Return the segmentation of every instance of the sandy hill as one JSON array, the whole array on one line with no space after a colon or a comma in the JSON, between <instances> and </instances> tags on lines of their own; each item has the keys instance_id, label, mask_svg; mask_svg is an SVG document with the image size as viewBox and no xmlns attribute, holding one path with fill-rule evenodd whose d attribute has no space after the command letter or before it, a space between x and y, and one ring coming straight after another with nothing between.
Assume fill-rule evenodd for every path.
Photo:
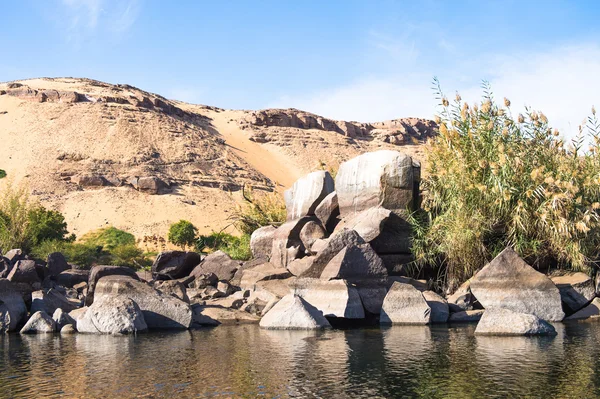
<instances>
[{"instance_id":1,"label":"sandy hill","mask_svg":"<svg viewBox=\"0 0 600 399\"><path fill-rule=\"evenodd\" d=\"M175 101L126 85L114 85L88 79L60 78L42 78L0 84L0 168L7 171L9 178L1 180L27 184L33 194L44 204L65 214L71 231L78 235L108 225L126 229L140 237L155 234L164 235L170 223L182 219L191 220L203 233L221 229L229 224L228 218L235 206L241 202L240 187L251 186L260 190L283 190L304 174L325 166L334 168L341 162L358 154L380 148L395 148L421 158L421 143L434 133L435 124L427 120L408 118L370 124L332 120L294 109L270 109L258 111L227 110Z\"/></svg>"}]
</instances>

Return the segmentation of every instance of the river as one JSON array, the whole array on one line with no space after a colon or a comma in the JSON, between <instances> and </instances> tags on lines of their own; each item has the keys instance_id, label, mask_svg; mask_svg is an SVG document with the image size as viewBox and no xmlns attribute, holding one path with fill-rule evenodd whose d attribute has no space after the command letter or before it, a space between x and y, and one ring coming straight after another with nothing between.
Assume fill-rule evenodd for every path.
<instances>
[{"instance_id":1,"label":"river","mask_svg":"<svg viewBox=\"0 0 600 399\"><path fill-rule=\"evenodd\" d=\"M390 398L415 397L438 398L589 398L600 397L600 323L556 324L558 335L553 337L474 337L474 325L420 327L398 326L393 327L338 330L321 332L261 330L257 325L225 326L195 331L152 333L121 337L76 334L67 336L53 335L21 336L13 333L0 338L0 398L254 398Z\"/></svg>"}]
</instances>

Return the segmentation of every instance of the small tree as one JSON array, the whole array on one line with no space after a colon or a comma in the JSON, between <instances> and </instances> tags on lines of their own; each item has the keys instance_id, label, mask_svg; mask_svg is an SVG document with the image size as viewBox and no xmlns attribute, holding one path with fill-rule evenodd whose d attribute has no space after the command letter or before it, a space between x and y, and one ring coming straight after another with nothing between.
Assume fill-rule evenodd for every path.
<instances>
[{"instance_id":1,"label":"small tree","mask_svg":"<svg viewBox=\"0 0 600 399\"><path fill-rule=\"evenodd\" d=\"M168 237L169 242L170 242L185 249L194 245L197 239L197 229L191 222L184 220L180 220L180 221L171 225L169 230Z\"/></svg>"}]
</instances>

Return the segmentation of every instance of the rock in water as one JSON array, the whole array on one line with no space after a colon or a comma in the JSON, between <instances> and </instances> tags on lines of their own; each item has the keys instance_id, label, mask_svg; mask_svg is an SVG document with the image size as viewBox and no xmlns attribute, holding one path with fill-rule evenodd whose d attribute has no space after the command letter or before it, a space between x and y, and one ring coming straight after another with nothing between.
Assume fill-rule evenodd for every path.
<instances>
[{"instance_id":1,"label":"rock in water","mask_svg":"<svg viewBox=\"0 0 600 399\"><path fill-rule=\"evenodd\" d=\"M600 319L600 298L595 298L589 305L578 311L570 316L565 318L565 321L572 320L598 319Z\"/></svg>"},{"instance_id":2,"label":"rock in water","mask_svg":"<svg viewBox=\"0 0 600 399\"><path fill-rule=\"evenodd\" d=\"M556 335L555 328L550 324L534 315L516 312L508 309L491 307L486 309L475 330L475 334L482 335Z\"/></svg>"},{"instance_id":3,"label":"rock in water","mask_svg":"<svg viewBox=\"0 0 600 399\"><path fill-rule=\"evenodd\" d=\"M397 282L394 282L387 294L384 300L380 315L380 324L411 324L424 325L430 323L431 313L431 309L427 303L422 293L411 285Z\"/></svg>"},{"instance_id":4,"label":"rock in water","mask_svg":"<svg viewBox=\"0 0 600 399\"><path fill-rule=\"evenodd\" d=\"M305 216L313 216L317 207L326 196L334 191L334 181L329 172L323 171L315 171L296 181L292 187L284 192L284 196L287 212L287 221L295 220Z\"/></svg>"},{"instance_id":5,"label":"rock in water","mask_svg":"<svg viewBox=\"0 0 600 399\"><path fill-rule=\"evenodd\" d=\"M10 321L11 318L9 309L8 308L1 300L0 302L0 334L7 333L10 331L11 324Z\"/></svg>"},{"instance_id":6,"label":"rock in water","mask_svg":"<svg viewBox=\"0 0 600 399\"><path fill-rule=\"evenodd\" d=\"M552 321L561 321L564 317L559 290L549 278L543 274L538 272L521 259L515 251L510 248L507 248L481 270L471 279L470 288L472 293L485 309L493 307L508 309L518 313L532 314L542 319Z\"/></svg>"},{"instance_id":7,"label":"rock in water","mask_svg":"<svg viewBox=\"0 0 600 399\"><path fill-rule=\"evenodd\" d=\"M552 282L556 285L559 290L563 304L568 312L571 313L578 311L584 307L596 297L596 292L593 280L585 273L578 272L561 276L551 277Z\"/></svg>"},{"instance_id":8,"label":"rock in water","mask_svg":"<svg viewBox=\"0 0 600 399\"><path fill-rule=\"evenodd\" d=\"M481 309L475 310L469 310L454 312L456 313L451 313L449 317L448 322L453 323L465 323L478 322L483 315L485 311Z\"/></svg>"},{"instance_id":9,"label":"rock in water","mask_svg":"<svg viewBox=\"0 0 600 399\"><path fill-rule=\"evenodd\" d=\"M75 319L61 309L59 307L54 313L52 317L52 318L55 322L56 323L57 331L62 331L62 328L67 325L75 325L76 323Z\"/></svg>"},{"instance_id":10,"label":"rock in water","mask_svg":"<svg viewBox=\"0 0 600 399\"><path fill-rule=\"evenodd\" d=\"M324 316L352 319L363 319L365 316L364 309L357 289L344 280L338 280L326 281L317 279L306 278L295 281L293 288L293 293L301 297L313 306L323 312Z\"/></svg>"},{"instance_id":11,"label":"rock in water","mask_svg":"<svg viewBox=\"0 0 600 399\"><path fill-rule=\"evenodd\" d=\"M144 314L144 319L149 329L186 329L190 327L192 319L192 312L189 304L175 297L164 294L144 283L126 276L107 276L99 280L96 287L96 296L111 296L122 295L135 301Z\"/></svg>"},{"instance_id":12,"label":"rock in water","mask_svg":"<svg viewBox=\"0 0 600 399\"><path fill-rule=\"evenodd\" d=\"M9 314L9 324L8 331L15 331L27 315L27 307L23 299L23 297L8 279L0 279L0 300L3 304L4 312ZM7 321L5 317L4 322Z\"/></svg>"},{"instance_id":13,"label":"rock in water","mask_svg":"<svg viewBox=\"0 0 600 399\"><path fill-rule=\"evenodd\" d=\"M270 260L271 254L274 234L277 229L273 226L264 226L254 231L251 236L250 242L250 246L252 254L254 258L265 258L266 260Z\"/></svg>"},{"instance_id":14,"label":"rock in water","mask_svg":"<svg viewBox=\"0 0 600 399\"><path fill-rule=\"evenodd\" d=\"M424 291L423 296L431 309L430 323L447 323L449 316L449 308L448 304L445 299L433 291Z\"/></svg>"},{"instance_id":15,"label":"rock in water","mask_svg":"<svg viewBox=\"0 0 600 399\"><path fill-rule=\"evenodd\" d=\"M420 166L409 157L396 151L382 150L363 154L341 164L335 179L335 184L341 217L344 218L371 208L380 206L400 215L416 206L416 193L418 193L418 184L420 173Z\"/></svg>"},{"instance_id":16,"label":"rock in water","mask_svg":"<svg viewBox=\"0 0 600 399\"><path fill-rule=\"evenodd\" d=\"M94 302L86 311L84 315L77 320L77 330L82 333L111 334L129 334L146 331L148 327L146 323L142 312L137 304L131 299L124 296L116 295L118 296L99 296Z\"/></svg>"},{"instance_id":17,"label":"rock in water","mask_svg":"<svg viewBox=\"0 0 600 399\"><path fill-rule=\"evenodd\" d=\"M42 311L38 311L33 314L25 325L21 330L20 333L23 334L48 333L52 333L56 331L56 325L53 319L46 313Z\"/></svg>"},{"instance_id":18,"label":"rock in water","mask_svg":"<svg viewBox=\"0 0 600 399\"><path fill-rule=\"evenodd\" d=\"M270 329L320 329L331 328L330 324L320 311L297 295L289 294L283 298L267 312L260 322L260 327Z\"/></svg>"},{"instance_id":19,"label":"rock in water","mask_svg":"<svg viewBox=\"0 0 600 399\"><path fill-rule=\"evenodd\" d=\"M166 251L160 253L152 265L152 275L155 279L164 280L176 279L188 276L192 271L202 260L200 255L195 252L173 251Z\"/></svg>"}]
</instances>

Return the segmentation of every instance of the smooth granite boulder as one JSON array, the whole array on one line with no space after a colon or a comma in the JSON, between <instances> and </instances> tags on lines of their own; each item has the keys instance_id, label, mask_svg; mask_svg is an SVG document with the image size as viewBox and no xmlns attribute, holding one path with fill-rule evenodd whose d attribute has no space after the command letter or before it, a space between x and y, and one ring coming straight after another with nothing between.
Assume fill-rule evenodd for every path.
<instances>
[{"instance_id":1,"label":"smooth granite boulder","mask_svg":"<svg viewBox=\"0 0 600 399\"><path fill-rule=\"evenodd\" d=\"M321 311L316 308L297 295L289 294L283 298L268 311L259 323L260 327L270 329L310 329L308 330L331 328L330 324Z\"/></svg>"},{"instance_id":2,"label":"smooth granite boulder","mask_svg":"<svg viewBox=\"0 0 600 399\"><path fill-rule=\"evenodd\" d=\"M56 324L52 318L46 313L42 311L39 311L34 313L20 331L21 334L51 333L56 332Z\"/></svg>"},{"instance_id":3,"label":"smooth granite boulder","mask_svg":"<svg viewBox=\"0 0 600 399\"><path fill-rule=\"evenodd\" d=\"M236 272L241 266L242 262L236 260L232 260L225 252L219 250L208 255L199 265L195 267L191 274L191 275L195 277L212 273L216 275L219 280L231 280L234 276Z\"/></svg>"},{"instance_id":4,"label":"smooth granite boulder","mask_svg":"<svg viewBox=\"0 0 600 399\"><path fill-rule=\"evenodd\" d=\"M450 312L449 311L449 307L447 301L442 297L433 291L424 291L423 296L431 309L430 321L432 324L437 323L446 323L448 320Z\"/></svg>"},{"instance_id":5,"label":"smooth granite boulder","mask_svg":"<svg viewBox=\"0 0 600 399\"><path fill-rule=\"evenodd\" d=\"M573 313L583 308L593 300L596 296L596 290L593 280L586 273L577 272L559 276L551 277L552 282L556 285L559 290L565 310L569 313Z\"/></svg>"},{"instance_id":6,"label":"smooth granite boulder","mask_svg":"<svg viewBox=\"0 0 600 399\"><path fill-rule=\"evenodd\" d=\"M468 310L451 313L449 317L448 322L453 323L467 323L478 322L481 318L485 311L481 309L477 309L475 310Z\"/></svg>"},{"instance_id":7,"label":"smooth granite boulder","mask_svg":"<svg viewBox=\"0 0 600 399\"><path fill-rule=\"evenodd\" d=\"M37 283L41 283L42 280L39 275L36 266L35 261L31 260L20 260L15 263L7 277L11 282L16 283L25 283L31 285Z\"/></svg>"},{"instance_id":8,"label":"smooth granite boulder","mask_svg":"<svg viewBox=\"0 0 600 399\"><path fill-rule=\"evenodd\" d=\"M44 289L32 293L32 301L30 311L33 313L39 311L43 311L49 315L54 314L55 311L60 308L67 312L69 312L81 306L81 302L69 299L59 291L56 289Z\"/></svg>"},{"instance_id":9,"label":"smooth granite boulder","mask_svg":"<svg viewBox=\"0 0 600 399\"><path fill-rule=\"evenodd\" d=\"M507 248L476 274L470 281L470 290L485 309L493 307L508 309L518 313L532 314L544 320L553 321L561 321L564 317L559 289L555 285L548 277L534 269L521 259L513 249Z\"/></svg>"},{"instance_id":10,"label":"smooth granite boulder","mask_svg":"<svg viewBox=\"0 0 600 399\"><path fill-rule=\"evenodd\" d=\"M308 221L301 230L299 236L305 250L312 253L311 249L315 241L325 238L326 232L318 221Z\"/></svg>"},{"instance_id":11,"label":"smooth granite boulder","mask_svg":"<svg viewBox=\"0 0 600 399\"><path fill-rule=\"evenodd\" d=\"M387 294L383 303L380 315L380 324L407 324L424 325L430 323L431 313L431 309L427 303L422 293L411 285L397 282L394 282Z\"/></svg>"},{"instance_id":12,"label":"smooth granite boulder","mask_svg":"<svg viewBox=\"0 0 600 399\"><path fill-rule=\"evenodd\" d=\"M329 261L321 274L320 278L324 280L344 279L352 283L357 283L364 280L373 279L385 280L388 276L387 271L381 259L374 251L369 244L361 244L359 245L350 245L345 247L335 256Z\"/></svg>"},{"instance_id":13,"label":"smooth granite boulder","mask_svg":"<svg viewBox=\"0 0 600 399\"><path fill-rule=\"evenodd\" d=\"M295 220L305 216L313 216L316 208L326 196L334 191L334 181L328 171L317 171L308 174L295 182L292 187L284 192L284 196L287 212L287 221Z\"/></svg>"},{"instance_id":14,"label":"smooth granite boulder","mask_svg":"<svg viewBox=\"0 0 600 399\"><path fill-rule=\"evenodd\" d=\"M134 269L128 267L118 266L100 266L93 266L91 269L88 280L88 289L85 301L85 306L91 306L94 300L95 291L96 285L99 280L104 277L111 276L127 276L132 278L136 280L140 280L137 274Z\"/></svg>"},{"instance_id":15,"label":"smooth granite boulder","mask_svg":"<svg viewBox=\"0 0 600 399\"><path fill-rule=\"evenodd\" d=\"M324 248L320 250L318 254L314 258L309 268L305 270L306 271L300 275L303 277L320 278L323 272L331 260L342 251L345 247L354 246L365 244L365 242L356 231L352 230L344 229L335 233L328 239Z\"/></svg>"},{"instance_id":16,"label":"smooth granite boulder","mask_svg":"<svg viewBox=\"0 0 600 399\"><path fill-rule=\"evenodd\" d=\"M477 326L475 330L475 335L499 335L503 336L508 335L556 335L556 330L552 325L545 321L534 315L516 312L503 308L487 308Z\"/></svg>"},{"instance_id":17,"label":"smooth granite boulder","mask_svg":"<svg viewBox=\"0 0 600 399\"><path fill-rule=\"evenodd\" d=\"M77 331L81 333L108 334L132 334L146 331L148 328L141 310L135 302L126 296L118 295L116 296L99 296L94 302L76 322Z\"/></svg>"},{"instance_id":18,"label":"smooth granite boulder","mask_svg":"<svg viewBox=\"0 0 600 399\"><path fill-rule=\"evenodd\" d=\"M323 312L324 316L351 319L362 319L366 317L358 289L344 280L336 280L326 281L317 279L305 278L297 279L293 285L293 293L301 297L313 306Z\"/></svg>"},{"instance_id":19,"label":"smooth granite boulder","mask_svg":"<svg viewBox=\"0 0 600 399\"><path fill-rule=\"evenodd\" d=\"M336 227L336 226L339 221L339 214L340 216L337 194L336 192L332 192L324 198L315 210L315 215L318 219L327 232L332 233Z\"/></svg>"},{"instance_id":20,"label":"smooth granite boulder","mask_svg":"<svg viewBox=\"0 0 600 399\"><path fill-rule=\"evenodd\" d=\"M264 264L248 269L243 272L240 284L240 287L245 288L251 288L257 283L261 281L271 280L276 279L286 279L292 276L292 275L287 269L283 268L277 268L270 263L264 263Z\"/></svg>"},{"instance_id":21,"label":"smooth granite boulder","mask_svg":"<svg viewBox=\"0 0 600 399\"><path fill-rule=\"evenodd\" d=\"M202 260L201 255L195 252L173 251L166 251L160 253L157 257L152 266L152 277L159 280L169 280L182 278L188 276L201 261Z\"/></svg>"},{"instance_id":22,"label":"smooth granite boulder","mask_svg":"<svg viewBox=\"0 0 600 399\"><path fill-rule=\"evenodd\" d=\"M270 262L277 267L287 267L288 264L295 259L301 257L300 255L304 252L305 248L300 237L300 233L305 224L313 220L311 217L304 217L299 219L290 221L287 222L278 227L273 236Z\"/></svg>"},{"instance_id":23,"label":"smooth granite boulder","mask_svg":"<svg viewBox=\"0 0 600 399\"><path fill-rule=\"evenodd\" d=\"M69 315L69 313L63 311L63 310L59 308L53 313L52 318L55 322L57 331L62 331L62 328L67 325L76 325L76 322L74 318Z\"/></svg>"},{"instance_id":24,"label":"smooth granite boulder","mask_svg":"<svg viewBox=\"0 0 600 399\"><path fill-rule=\"evenodd\" d=\"M275 232L277 228L273 226L264 226L254 231L251 236L250 241L250 247L252 254L254 258L263 258L267 260L270 259L273 244L273 240Z\"/></svg>"},{"instance_id":25,"label":"smooth granite boulder","mask_svg":"<svg viewBox=\"0 0 600 399\"><path fill-rule=\"evenodd\" d=\"M600 320L600 298L594 298L590 304L570 316L567 317L563 320L568 321L595 320Z\"/></svg>"}]
</instances>

